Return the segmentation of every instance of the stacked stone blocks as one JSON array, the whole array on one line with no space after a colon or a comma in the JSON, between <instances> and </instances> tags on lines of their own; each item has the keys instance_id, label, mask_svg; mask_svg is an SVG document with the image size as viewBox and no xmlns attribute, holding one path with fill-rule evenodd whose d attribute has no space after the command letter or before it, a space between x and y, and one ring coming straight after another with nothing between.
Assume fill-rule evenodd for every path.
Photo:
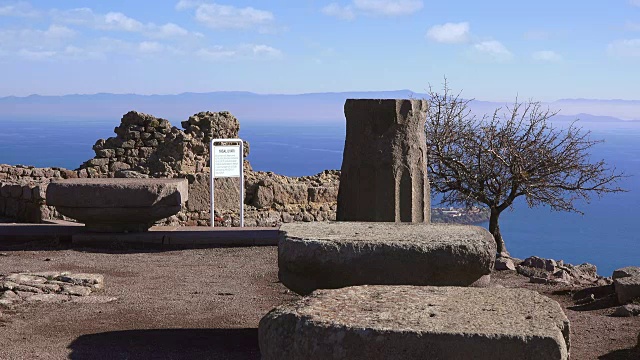
<instances>
[{"instance_id":1,"label":"stacked stone blocks","mask_svg":"<svg viewBox=\"0 0 640 360\"><path fill-rule=\"evenodd\" d=\"M427 151L424 127L427 102L422 100L366 99L348 99L345 104L344 109L346 120L346 136L341 173L337 215L338 221L373 221L430 223L430 202L429 183L426 171Z\"/></svg>"},{"instance_id":2,"label":"stacked stone blocks","mask_svg":"<svg viewBox=\"0 0 640 360\"><path fill-rule=\"evenodd\" d=\"M470 286L487 286L496 258L496 242L488 231L477 226L429 225L430 204L424 133L424 102L411 100L346 100L347 134L338 197L338 223L286 224L282 226L278 249L279 278L284 285L305 297L294 303L278 306L262 318L259 325L259 342L263 359L363 359L381 358L488 359L538 358L563 360L569 357L569 322L558 303L529 290L519 289L476 288Z\"/></svg>"}]
</instances>

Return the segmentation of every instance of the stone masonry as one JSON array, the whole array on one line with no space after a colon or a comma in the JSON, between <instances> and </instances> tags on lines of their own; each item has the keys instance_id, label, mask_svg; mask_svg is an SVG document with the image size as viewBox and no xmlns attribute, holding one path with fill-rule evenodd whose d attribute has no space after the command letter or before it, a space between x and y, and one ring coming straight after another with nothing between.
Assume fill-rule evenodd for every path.
<instances>
[{"instance_id":1,"label":"stone masonry","mask_svg":"<svg viewBox=\"0 0 640 360\"><path fill-rule=\"evenodd\" d=\"M131 177L145 178L149 177L186 178L189 183L190 198L184 210L166 220L161 224L170 225L206 226L210 223L209 206L209 141L213 138L238 138L239 121L228 112L199 112L181 123L183 130L171 126L168 120L133 111L124 115L119 126L114 129L116 136L99 140L94 144L95 157L85 162L77 170L0 165L0 217L4 216L23 222L37 223L53 219L65 219L54 208L46 204L46 188L53 179L88 178ZM253 172L249 163L245 159L245 226L272 226L295 221L314 221L335 220L336 200L338 190L339 172L327 170L314 176L288 177L268 172ZM229 226L238 224L239 179L235 178L216 179L216 226ZM249 144L245 142L245 157L249 151Z\"/></svg>"},{"instance_id":2,"label":"stone masonry","mask_svg":"<svg viewBox=\"0 0 640 360\"><path fill-rule=\"evenodd\" d=\"M7 308L11 309L24 303L44 302L51 303L71 302L76 303L105 303L117 300L117 298L98 295L87 296L104 288L104 276L100 274L78 273L73 273L66 271L46 271L44 272L24 272L5 275L0 274L0 309Z\"/></svg>"},{"instance_id":3,"label":"stone masonry","mask_svg":"<svg viewBox=\"0 0 640 360\"><path fill-rule=\"evenodd\" d=\"M0 217L6 217L17 220L18 222L35 223L39 223L44 220L57 219L63 218L57 212L54 207L46 205L46 189L49 182L55 179L64 179L77 178L79 174L75 171L59 168L38 168L31 166L13 166L0 164Z\"/></svg>"},{"instance_id":4,"label":"stone masonry","mask_svg":"<svg viewBox=\"0 0 640 360\"><path fill-rule=\"evenodd\" d=\"M347 126L338 200L337 220L342 221L372 221L430 223L430 198L426 164L427 150L424 130L425 120L424 112L429 104L424 100L401 100L347 99L344 108Z\"/></svg>"}]
</instances>

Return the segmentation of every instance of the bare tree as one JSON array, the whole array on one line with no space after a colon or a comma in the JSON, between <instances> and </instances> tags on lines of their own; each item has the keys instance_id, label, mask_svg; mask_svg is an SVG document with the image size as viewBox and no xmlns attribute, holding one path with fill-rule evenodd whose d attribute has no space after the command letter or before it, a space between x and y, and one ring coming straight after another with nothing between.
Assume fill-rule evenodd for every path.
<instances>
[{"instance_id":1,"label":"bare tree","mask_svg":"<svg viewBox=\"0 0 640 360\"><path fill-rule=\"evenodd\" d=\"M502 256L509 256L500 231L499 216L506 209L512 207L515 199L524 195L529 207L546 204L553 210L583 213L574 207L575 200L582 199L589 202L591 194L602 195L606 193L626 191L614 185L625 175L607 166L603 160L592 162L589 151L592 146L603 141L589 139L590 131L584 131L573 122L565 128L556 128L548 121L555 113L543 108L539 102L516 102L503 113L497 108L493 114L479 118L471 114L468 105L471 100L460 99L460 94L452 95L445 81L443 94L437 93L430 89L430 105L426 115L426 134L429 153L428 167L432 193L442 193L444 205L460 204L468 206L484 205L490 208L489 230L496 240L498 253Z\"/></svg>"}]
</instances>

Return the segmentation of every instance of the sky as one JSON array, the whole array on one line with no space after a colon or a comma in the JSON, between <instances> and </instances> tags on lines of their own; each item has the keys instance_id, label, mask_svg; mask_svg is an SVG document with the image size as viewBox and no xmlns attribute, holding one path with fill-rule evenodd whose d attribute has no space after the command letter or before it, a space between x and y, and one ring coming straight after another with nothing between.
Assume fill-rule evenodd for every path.
<instances>
[{"instance_id":1,"label":"sky","mask_svg":"<svg viewBox=\"0 0 640 360\"><path fill-rule=\"evenodd\" d=\"M516 97L544 101L567 98L614 99L640 100L640 0L435 1L429 0L265 0L258 1L228 0L81 1L77 0L53 1L47 0L15 1L0 0L0 96L87 94L101 93L172 94L187 92L233 91L288 94L317 92L368 91L408 89L422 93L430 86L440 90L445 77L451 88L465 97L491 101L509 101Z\"/></svg>"}]
</instances>

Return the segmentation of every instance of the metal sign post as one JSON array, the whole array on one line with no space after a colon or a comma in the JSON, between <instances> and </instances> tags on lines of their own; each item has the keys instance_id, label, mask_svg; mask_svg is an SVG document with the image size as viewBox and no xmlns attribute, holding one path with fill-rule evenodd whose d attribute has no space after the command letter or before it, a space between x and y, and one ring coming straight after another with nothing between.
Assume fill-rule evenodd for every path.
<instances>
[{"instance_id":1,"label":"metal sign post","mask_svg":"<svg viewBox=\"0 0 640 360\"><path fill-rule=\"evenodd\" d=\"M226 177L240 177L240 227L244 227L244 188L243 165L243 141L240 139L212 139L210 145L210 188L211 210L211 226L215 227L215 210L214 179ZM223 143L220 145L214 145L217 143Z\"/></svg>"}]
</instances>

